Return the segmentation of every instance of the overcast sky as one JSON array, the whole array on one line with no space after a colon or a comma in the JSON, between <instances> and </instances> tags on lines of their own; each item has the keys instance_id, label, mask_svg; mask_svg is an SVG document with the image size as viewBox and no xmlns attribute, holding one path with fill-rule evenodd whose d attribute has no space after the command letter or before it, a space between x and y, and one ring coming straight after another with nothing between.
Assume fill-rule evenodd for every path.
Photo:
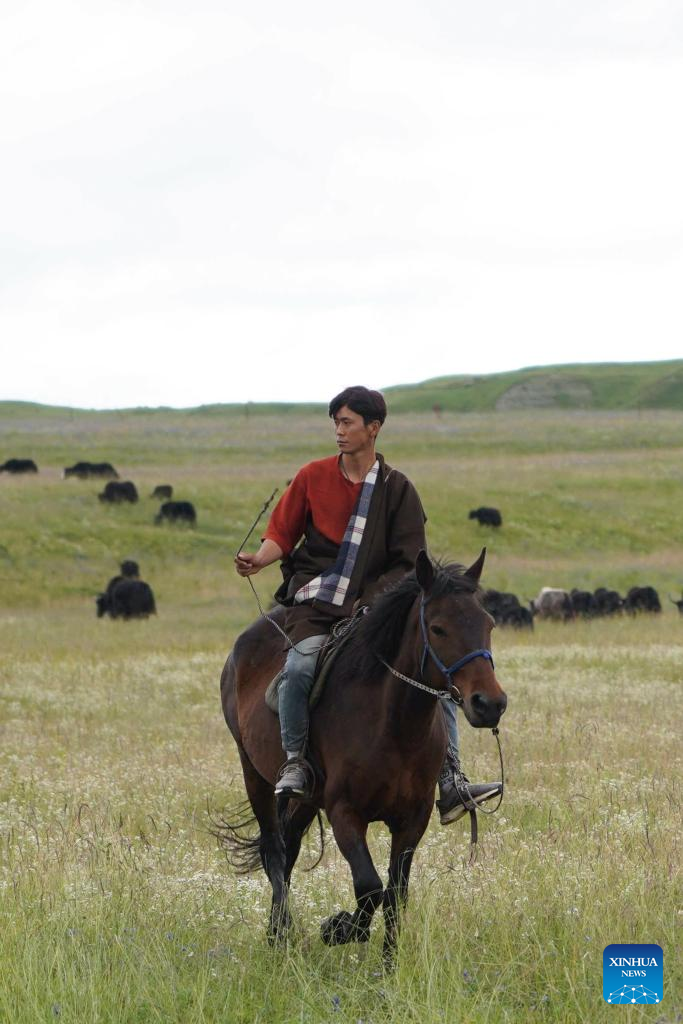
<instances>
[{"instance_id":1,"label":"overcast sky","mask_svg":"<svg viewBox=\"0 0 683 1024\"><path fill-rule=\"evenodd\" d=\"M258 400L325 400L349 382L380 386L463 372L487 372L545 363L676 358L683 356L683 131L683 6L672 0L470 0L218 1L3 0L0 24L0 397L96 407Z\"/></svg>"}]
</instances>

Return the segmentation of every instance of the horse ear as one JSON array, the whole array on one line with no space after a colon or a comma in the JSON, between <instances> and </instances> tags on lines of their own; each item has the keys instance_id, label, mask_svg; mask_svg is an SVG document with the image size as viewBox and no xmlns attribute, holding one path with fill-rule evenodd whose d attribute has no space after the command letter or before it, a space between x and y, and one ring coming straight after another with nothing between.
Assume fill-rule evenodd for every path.
<instances>
[{"instance_id":1,"label":"horse ear","mask_svg":"<svg viewBox=\"0 0 683 1024\"><path fill-rule=\"evenodd\" d=\"M464 575L466 575L478 583L483 569L487 548L483 547L481 553L477 560L465 571Z\"/></svg>"},{"instance_id":2,"label":"horse ear","mask_svg":"<svg viewBox=\"0 0 683 1024\"><path fill-rule=\"evenodd\" d=\"M418 582L424 592L428 592L432 587L434 580L434 570L430 559L425 550L421 549L417 556L415 568Z\"/></svg>"}]
</instances>

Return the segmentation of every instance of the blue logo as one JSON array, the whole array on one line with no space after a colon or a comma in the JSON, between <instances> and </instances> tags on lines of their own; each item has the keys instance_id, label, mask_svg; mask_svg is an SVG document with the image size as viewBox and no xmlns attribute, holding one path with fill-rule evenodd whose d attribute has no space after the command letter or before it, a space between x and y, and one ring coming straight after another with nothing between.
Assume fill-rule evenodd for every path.
<instances>
[{"instance_id":1,"label":"blue logo","mask_svg":"<svg viewBox=\"0 0 683 1024\"><path fill-rule=\"evenodd\" d=\"M605 947L603 954L603 997L606 1002L612 1004L655 1004L661 1002L663 994L663 950L658 944L611 944Z\"/></svg>"}]
</instances>

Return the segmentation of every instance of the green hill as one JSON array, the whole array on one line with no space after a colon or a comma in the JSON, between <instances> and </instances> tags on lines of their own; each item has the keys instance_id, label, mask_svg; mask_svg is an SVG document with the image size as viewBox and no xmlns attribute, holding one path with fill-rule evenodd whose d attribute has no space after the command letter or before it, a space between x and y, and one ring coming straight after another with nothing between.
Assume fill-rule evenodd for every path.
<instances>
[{"instance_id":1,"label":"green hill","mask_svg":"<svg viewBox=\"0 0 683 1024\"><path fill-rule=\"evenodd\" d=\"M540 408L606 410L683 409L683 359L660 362L581 364L534 367L486 375L459 375L435 378L421 382L383 388L392 413L439 410L455 412L477 412ZM185 409L171 409L167 407L108 410L110 417L124 413L138 417L166 415L195 417L230 416L241 418L254 414L311 413L326 407L328 396L321 403L257 402L214 404ZM72 418L95 411L43 405L31 402L0 401L0 419L6 422L25 418Z\"/></svg>"},{"instance_id":2,"label":"green hill","mask_svg":"<svg viewBox=\"0 0 683 1024\"><path fill-rule=\"evenodd\" d=\"M539 408L613 410L648 409L683 409L683 359L668 362L584 364L557 366L533 367L497 374L440 377L412 385L403 385L385 389L385 394L390 401L392 412L429 410L440 407L444 411L461 412Z\"/></svg>"}]
</instances>

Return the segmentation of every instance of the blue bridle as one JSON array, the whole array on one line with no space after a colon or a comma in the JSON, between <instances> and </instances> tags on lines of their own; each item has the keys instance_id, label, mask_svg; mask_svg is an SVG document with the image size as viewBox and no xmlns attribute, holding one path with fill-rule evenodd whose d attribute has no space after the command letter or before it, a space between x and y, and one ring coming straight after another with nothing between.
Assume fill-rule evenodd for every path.
<instances>
[{"instance_id":1,"label":"blue bridle","mask_svg":"<svg viewBox=\"0 0 683 1024\"><path fill-rule=\"evenodd\" d=\"M420 672L423 677L428 654L430 655L440 671L451 685L451 677L464 666L478 657L482 657L491 662L491 667L494 668L492 652L488 649L478 649L467 653L448 667L443 663L429 642L424 610L427 603L423 598L420 605L420 622L424 646L420 666Z\"/></svg>"}]
</instances>

